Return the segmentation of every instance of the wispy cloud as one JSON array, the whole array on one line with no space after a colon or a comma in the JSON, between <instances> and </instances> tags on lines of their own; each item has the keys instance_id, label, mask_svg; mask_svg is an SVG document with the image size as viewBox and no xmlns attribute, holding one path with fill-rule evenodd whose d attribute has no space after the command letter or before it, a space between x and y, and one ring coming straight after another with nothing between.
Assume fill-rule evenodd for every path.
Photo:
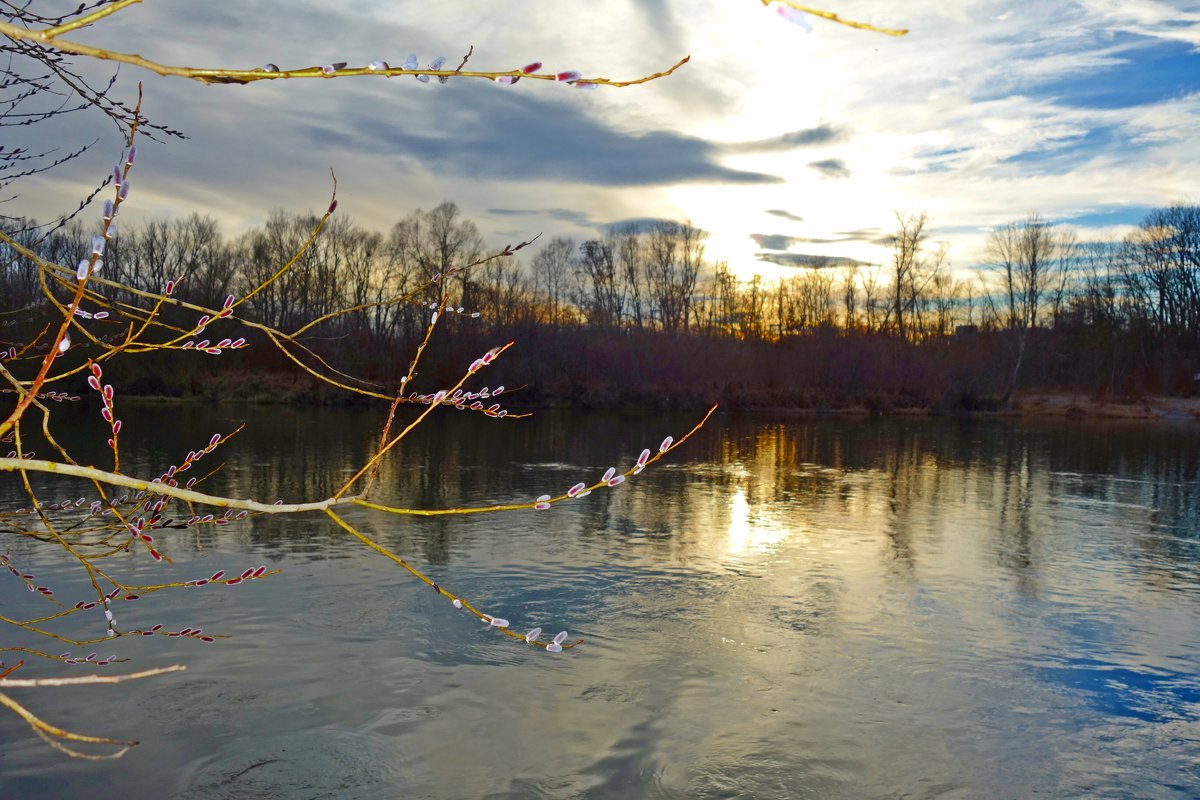
<instances>
[{"instance_id":1,"label":"wispy cloud","mask_svg":"<svg viewBox=\"0 0 1200 800\"><path fill-rule=\"evenodd\" d=\"M839 241L850 242L864 242L876 245L885 246L890 246L893 236L889 233L883 233L880 228L863 228L861 229L842 231L836 231L835 235L842 237Z\"/></svg>"},{"instance_id":2,"label":"wispy cloud","mask_svg":"<svg viewBox=\"0 0 1200 800\"><path fill-rule=\"evenodd\" d=\"M733 169L720 164L721 145L700 138L665 130L630 133L577 113L566 113L559 103L528 91L522 93L483 83L463 84L448 102L458 106L448 110L435 109L426 126L380 122L376 110L349 103L343 106L335 124L312 122L298 126L312 144L354 151L368 150L381 156L401 158L413 169L508 181L549 180L618 187L692 183L770 184L782 179L766 173Z\"/></svg>"},{"instance_id":3,"label":"wispy cloud","mask_svg":"<svg viewBox=\"0 0 1200 800\"><path fill-rule=\"evenodd\" d=\"M86 41L111 48L136 41L173 63L246 65L271 61L287 65L460 54L475 42L472 67L505 69L531 60L622 78L647 74L690 54L693 61L669 79L627 89L580 92L560 85L526 82L508 88L471 80L423 87L410 79L292 82L241 87L207 87L146 75L146 111L192 136L188 142L146 149L129 214L215 210L237 225L301 196L323 205L330 167L337 172L343 209L374 225L387 225L413 208L452 198L492 236L526 220L548 235L599 231L603 220L689 218L712 233L708 253L747 270L767 263L751 233L764 227L763 212L801 229L778 234L776 264L812 255L880 262L896 209L926 211L960 266L976 260L989 227L1036 211L1086 227L1200 192L1200 0L1052 0L1030 3L1013 0L855 0L854 16L913 30L896 40L817 22L808 36L751 3L696 4L690 0L619 1L573 6L571 24L512 0L470 7L399 0L342 6L307 0L247 0L235 9L212 3L148 4L121 13L86 31ZM107 152L23 188L22 204L43 216L61 209L112 165ZM58 133L95 138L96 122L70 117L81 128Z\"/></svg>"},{"instance_id":4,"label":"wispy cloud","mask_svg":"<svg viewBox=\"0 0 1200 800\"><path fill-rule=\"evenodd\" d=\"M866 265L865 263L846 257L815 254L795 253L758 253L756 257L760 261L786 267L797 267L820 268L858 266Z\"/></svg>"},{"instance_id":5,"label":"wispy cloud","mask_svg":"<svg viewBox=\"0 0 1200 800\"><path fill-rule=\"evenodd\" d=\"M835 158L830 158L817 161L809 162L808 166L820 173L825 177L837 179L846 178L850 177L851 173L843 160Z\"/></svg>"},{"instance_id":6,"label":"wispy cloud","mask_svg":"<svg viewBox=\"0 0 1200 800\"><path fill-rule=\"evenodd\" d=\"M840 231L829 237L806 237L781 234L770 234L754 233L749 236L761 250L786 251L798 245L856 243L868 243L878 245L890 246L891 234L882 234L877 227L852 231Z\"/></svg>"},{"instance_id":7,"label":"wispy cloud","mask_svg":"<svg viewBox=\"0 0 1200 800\"><path fill-rule=\"evenodd\" d=\"M604 233L630 230L645 233L653 229L658 225L671 223L676 220L660 217L638 217L618 220L604 224L601 228Z\"/></svg>"},{"instance_id":8,"label":"wispy cloud","mask_svg":"<svg viewBox=\"0 0 1200 800\"><path fill-rule=\"evenodd\" d=\"M746 142L730 143L725 146L728 151L738 153L758 153L818 146L843 141L849 138L846 130L829 124L823 124L818 126L790 132L773 137Z\"/></svg>"},{"instance_id":9,"label":"wispy cloud","mask_svg":"<svg viewBox=\"0 0 1200 800\"><path fill-rule=\"evenodd\" d=\"M558 208L536 209L527 209L489 208L486 213L499 216L540 217L573 224L582 227L596 227L597 223L585 212L570 209Z\"/></svg>"}]
</instances>

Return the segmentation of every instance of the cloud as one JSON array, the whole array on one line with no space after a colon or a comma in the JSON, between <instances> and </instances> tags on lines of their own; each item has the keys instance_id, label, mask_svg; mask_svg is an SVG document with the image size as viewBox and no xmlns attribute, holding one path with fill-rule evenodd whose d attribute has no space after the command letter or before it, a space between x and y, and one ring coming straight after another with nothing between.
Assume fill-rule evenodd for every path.
<instances>
[{"instance_id":1,"label":"cloud","mask_svg":"<svg viewBox=\"0 0 1200 800\"><path fill-rule=\"evenodd\" d=\"M680 221L665 218L651 217L640 217L618 220L601 226L605 233L620 231L627 229L632 229L640 233L646 233L661 224L674 224ZM700 233L707 234L703 229Z\"/></svg>"},{"instance_id":2,"label":"cloud","mask_svg":"<svg viewBox=\"0 0 1200 800\"><path fill-rule=\"evenodd\" d=\"M413 169L485 179L574 182L599 186L626 187L695 183L768 184L781 182L777 176L728 168L720 164L720 144L668 130L625 132L590 117L552 93L573 91L555 86L548 92L517 91L479 82L454 87L456 96L433 108L434 118L417 127L406 120L388 125L375 108L364 108L361 103L343 102L335 125L315 122L299 123L301 131L311 143L373 152L382 158L401 158Z\"/></svg>"},{"instance_id":3,"label":"cloud","mask_svg":"<svg viewBox=\"0 0 1200 800\"><path fill-rule=\"evenodd\" d=\"M835 235L845 237L837 241L846 242L862 242L877 245L890 247L893 240L892 234L888 233L881 233L881 229L877 228L863 228L859 229L846 231L834 231Z\"/></svg>"},{"instance_id":4,"label":"cloud","mask_svg":"<svg viewBox=\"0 0 1200 800\"><path fill-rule=\"evenodd\" d=\"M827 144L846 139L846 133L844 129L828 124L823 124L816 127L798 130L775 137L747 142L729 144L725 147L734 153L753 153L766 152Z\"/></svg>"},{"instance_id":5,"label":"cloud","mask_svg":"<svg viewBox=\"0 0 1200 800\"><path fill-rule=\"evenodd\" d=\"M1146 36L1185 42L1200 50L1200 9L1185 11L1175 4L1153 0L1141 0L1137 2L1113 3L1102 0L1079 0L1080 4L1090 12L1098 15L1115 29L1133 32Z\"/></svg>"},{"instance_id":6,"label":"cloud","mask_svg":"<svg viewBox=\"0 0 1200 800\"><path fill-rule=\"evenodd\" d=\"M861 266L867 263L846 257L833 257L824 255L795 253L758 253L756 258L760 261L776 264L781 266L818 268L856 266Z\"/></svg>"},{"instance_id":7,"label":"cloud","mask_svg":"<svg viewBox=\"0 0 1200 800\"><path fill-rule=\"evenodd\" d=\"M556 208L544 209L521 209L489 208L488 213L499 216L510 217L544 217L569 223L578 227L598 231L602 234L621 232L631 230L644 234L661 224L675 224L680 221L663 217L642 217L626 218L604 223L598 222L585 213L567 209Z\"/></svg>"},{"instance_id":8,"label":"cloud","mask_svg":"<svg viewBox=\"0 0 1200 800\"><path fill-rule=\"evenodd\" d=\"M750 238L755 241L759 248L769 250L786 250L795 243L799 243L801 240L795 237L778 234L759 234L751 234Z\"/></svg>"},{"instance_id":9,"label":"cloud","mask_svg":"<svg viewBox=\"0 0 1200 800\"><path fill-rule=\"evenodd\" d=\"M871 244L889 246L892 240L891 235L881 235L878 228L867 228L850 231L835 232L835 237L800 237L781 234L763 234L759 233L751 234L750 238L763 250L785 251L797 245L806 244L837 244L851 242L863 242Z\"/></svg>"},{"instance_id":10,"label":"cloud","mask_svg":"<svg viewBox=\"0 0 1200 800\"><path fill-rule=\"evenodd\" d=\"M768 209L766 213L792 221L799 222L803 222L804 218L782 209Z\"/></svg>"},{"instance_id":11,"label":"cloud","mask_svg":"<svg viewBox=\"0 0 1200 800\"><path fill-rule=\"evenodd\" d=\"M850 177L851 173L842 159L831 158L808 163L809 167L818 171L825 177L837 179L846 178Z\"/></svg>"},{"instance_id":12,"label":"cloud","mask_svg":"<svg viewBox=\"0 0 1200 800\"><path fill-rule=\"evenodd\" d=\"M786 250L793 246L800 244L829 244L848 240L842 239L803 237L799 237L781 234L765 234L755 233L750 236L762 250Z\"/></svg>"},{"instance_id":13,"label":"cloud","mask_svg":"<svg viewBox=\"0 0 1200 800\"><path fill-rule=\"evenodd\" d=\"M487 213L499 216L540 216L577 225L583 227L596 227L597 223L585 212L561 208L527 209L488 208Z\"/></svg>"}]
</instances>

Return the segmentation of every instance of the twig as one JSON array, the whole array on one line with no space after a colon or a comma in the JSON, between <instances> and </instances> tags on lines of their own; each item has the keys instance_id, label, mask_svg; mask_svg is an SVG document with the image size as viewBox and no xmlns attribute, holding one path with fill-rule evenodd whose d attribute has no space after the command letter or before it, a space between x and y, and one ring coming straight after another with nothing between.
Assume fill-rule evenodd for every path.
<instances>
[{"instance_id":1,"label":"twig","mask_svg":"<svg viewBox=\"0 0 1200 800\"><path fill-rule=\"evenodd\" d=\"M455 70L456 73L461 72L462 68L466 65L469 59L473 53L473 43L469 48L468 52L463 56L462 60L458 66Z\"/></svg>"},{"instance_id":2,"label":"twig","mask_svg":"<svg viewBox=\"0 0 1200 800\"><path fill-rule=\"evenodd\" d=\"M0 678L0 688L19 688L54 687L101 684L117 684L132 680L136 680L171 673L185 671L187 666L177 664L138 672L116 675L90 675L66 678L13 679L9 678Z\"/></svg>"},{"instance_id":3,"label":"twig","mask_svg":"<svg viewBox=\"0 0 1200 800\"><path fill-rule=\"evenodd\" d=\"M852 28L874 32L896 37L906 35L909 29L894 29L877 27L871 24L842 18L837 13L817 9L787 0L760 0L764 6L769 6L773 1L801 12Z\"/></svg>"}]
</instances>

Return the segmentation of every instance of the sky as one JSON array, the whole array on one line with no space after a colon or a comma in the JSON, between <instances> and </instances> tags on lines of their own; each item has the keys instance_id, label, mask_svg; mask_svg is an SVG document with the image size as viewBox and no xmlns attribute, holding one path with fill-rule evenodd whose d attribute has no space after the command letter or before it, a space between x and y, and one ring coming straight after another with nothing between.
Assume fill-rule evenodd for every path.
<instances>
[{"instance_id":1,"label":"sky","mask_svg":"<svg viewBox=\"0 0 1200 800\"><path fill-rule=\"evenodd\" d=\"M478 79L423 85L408 77L265 82L244 86L213 86L121 68L119 88L133 97L137 79L144 81L144 109L153 119L184 131L190 139L141 146L127 217L210 213L232 234L261 223L273 208L320 212L328 203L331 168L338 178L339 212L382 231L414 210L453 200L496 248L534 235L590 238L625 220L687 219L708 232L707 256L728 262L739 276L792 274L814 256L886 264L897 214L927 213L934 243L947 243L955 269L981 263L989 229L1034 213L1077 227L1081 240L1123 235L1153 207L1200 197L1200 0L907 0L812 0L847 17L912 31L899 39L812 19L811 29L787 22L756 0L596 0L585 3L534 3L491 0L439 3L386 0L336 4L311 0L147 0L74 35L77 40L173 64L245 68L271 62L287 69L339 61L400 63L412 52L424 63L441 54L454 66L471 45L474 69L508 70L538 60L551 69L626 80L662 70L689 54L692 60L673 75L641 86L587 90L529 80L510 87ZM79 115L35 136L64 146L101 137L92 155L21 185L21 211L45 218L72 208L110 167L121 145L102 118Z\"/></svg>"}]
</instances>

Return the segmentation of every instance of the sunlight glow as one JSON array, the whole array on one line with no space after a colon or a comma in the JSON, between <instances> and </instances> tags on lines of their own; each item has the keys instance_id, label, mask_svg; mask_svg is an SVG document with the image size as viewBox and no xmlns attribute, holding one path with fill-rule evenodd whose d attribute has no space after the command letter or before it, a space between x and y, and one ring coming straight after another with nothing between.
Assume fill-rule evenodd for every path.
<instances>
[{"instance_id":1,"label":"sunlight glow","mask_svg":"<svg viewBox=\"0 0 1200 800\"><path fill-rule=\"evenodd\" d=\"M752 512L744 487L739 487L730 502L730 521L728 531L728 554L739 557L771 553L790 536L790 530L763 523L761 512Z\"/></svg>"}]
</instances>

